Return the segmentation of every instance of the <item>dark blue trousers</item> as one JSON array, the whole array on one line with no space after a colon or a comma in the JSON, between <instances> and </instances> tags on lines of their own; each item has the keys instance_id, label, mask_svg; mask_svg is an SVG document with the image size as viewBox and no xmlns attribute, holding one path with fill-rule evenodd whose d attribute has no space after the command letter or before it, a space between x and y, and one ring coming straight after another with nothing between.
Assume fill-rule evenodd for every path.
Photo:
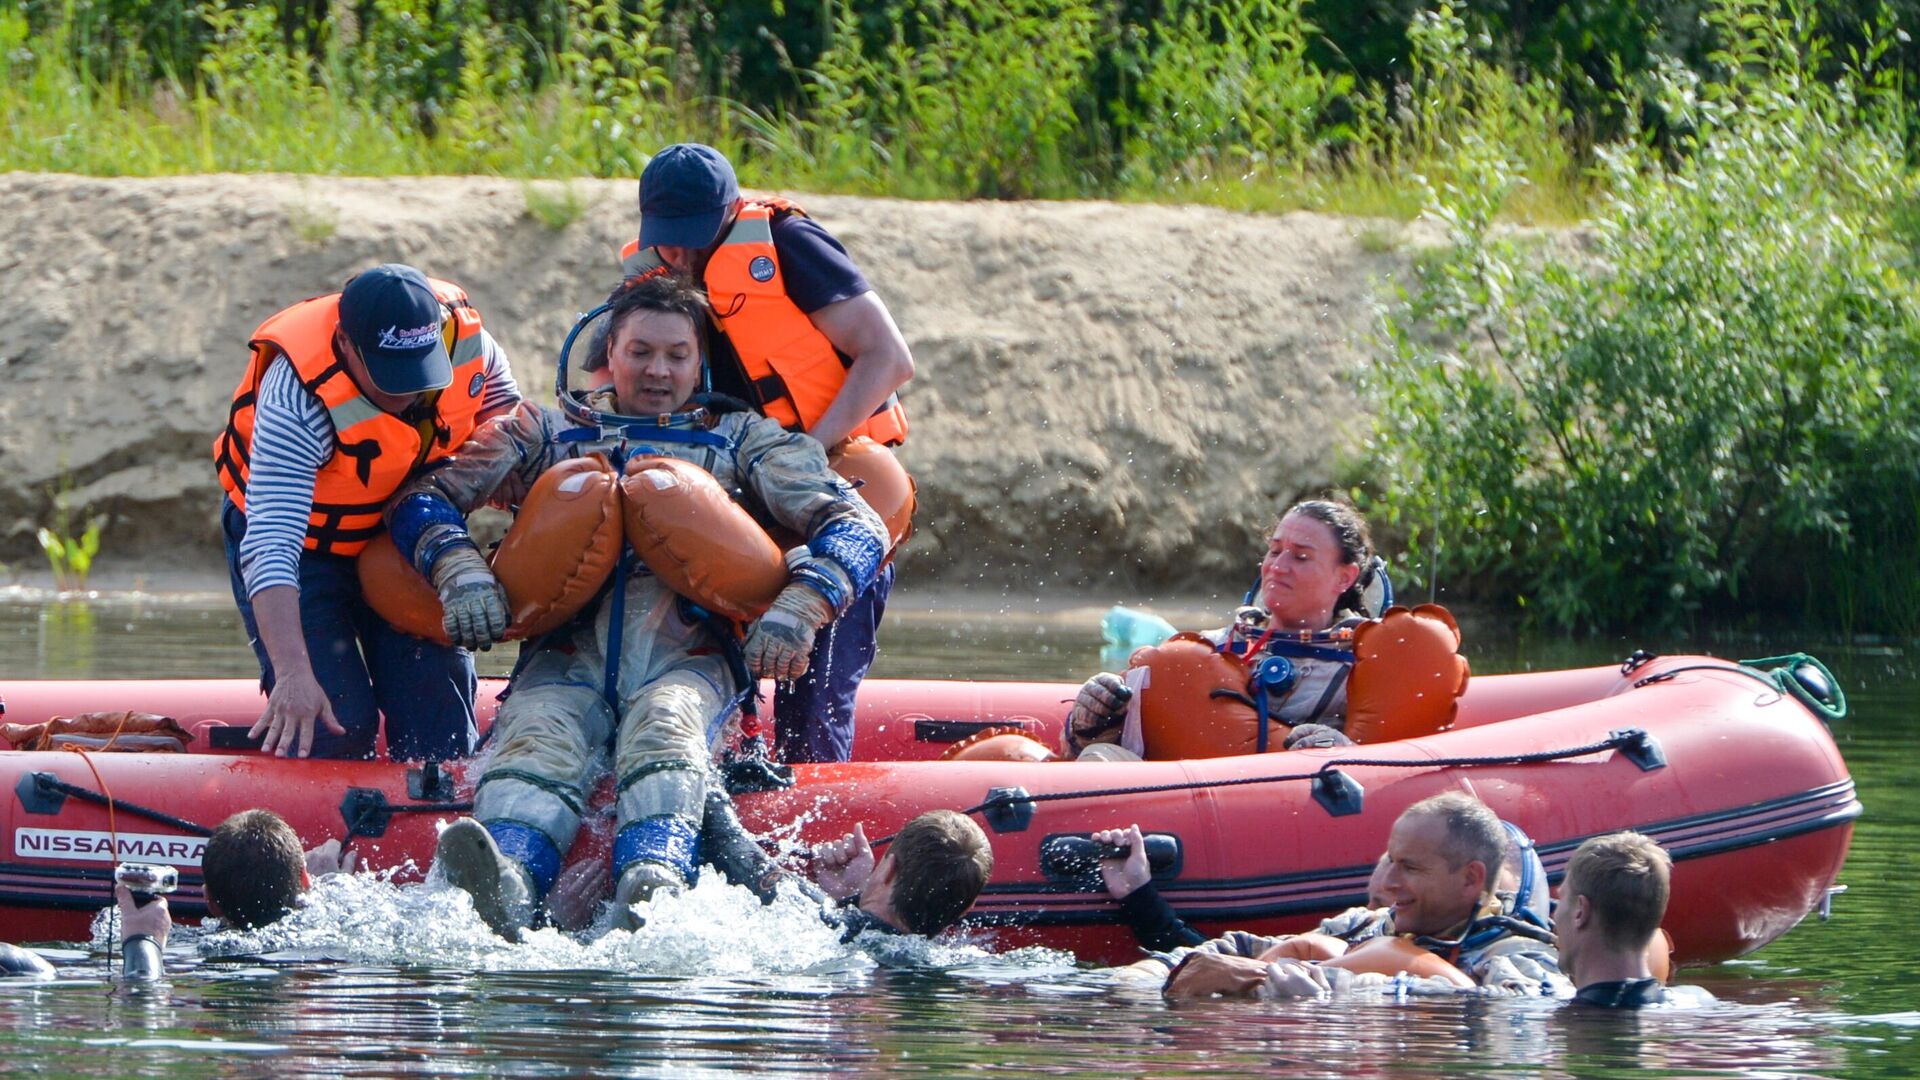
<instances>
[{"instance_id":1,"label":"dark blue trousers","mask_svg":"<svg viewBox=\"0 0 1920 1080\"><path fill-rule=\"evenodd\" d=\"M859 596L844 613L817 632L807 673L797 680L777 686L774 707L776 755L783 762L835 762L852 760L855 694L875 656L877 627L883 617L896 572L891 561L882 568L872 586Z\"/></svg>"},{"instance_id":2,"label":"dark blue trousers","mask_svg":"<svg viewBox=\"0 0 1920 1080\"><path fill-rule=\"evenodd\" d=\"M473 702L476 686L471 653L411 636L390 626L363 601L353 558L303 551L299 568L301 622L313 672L347 734L338 736L317 723L312 753L315 758L373 758L381 715L386 717L388 754L394 760L450 760L471 754L476 732ZM221 518L232 589L251 644L262 667L262 688L271 693L275 678L240 571L238 553L246 526L245 515L224 499Z\"/></svg>"}]
</instances>

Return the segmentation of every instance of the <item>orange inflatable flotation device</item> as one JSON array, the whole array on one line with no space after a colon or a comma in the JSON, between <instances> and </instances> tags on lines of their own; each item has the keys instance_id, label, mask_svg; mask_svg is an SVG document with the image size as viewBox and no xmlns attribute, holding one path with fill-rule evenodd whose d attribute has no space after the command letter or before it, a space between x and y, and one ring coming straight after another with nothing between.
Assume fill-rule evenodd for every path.
<instances>
[{"instance_id":1,"label":"orange inflatable flotation device","mask_svg":"<svg viewBox=\"0 0 1920 1080\"><path fill-rule=\"evenodd\" d=\"M636 553L671 589L705 607L737 619L757 618L787 581L780 550L745 510L737 506L707 471L678 459L651 457L630 463L625 478L617 478L604 457L596 454L559 462L540 475L492 559L492 568L507 592L513 620L503 641L534 637L563 625L597 594L618 562L622 539L632 539ZM357 567L364 597L377 613L401 631L446 645L442 606L435 590L383 533L362 552Z\"/></svg>"},{"instance_id":2,"label":"orange inflatable flotation device","mask_svg":"<svg viewBox=\"0 0 1920 1080\"><path fill-rule=\"evenodd\" d=\"M890 550L896 549L910 537L913 529L912 520L917 504L917 486L891 450L867 436L855 436L836 446L829 455L829 467L853 484L858 494L885 522L890 537Z\"/></svg>"},{"instance_id":3,"label":"orange inflatable flotation device","mask_svg":"<svg viewBox=\"0 0 1920 1080\"><path fill-rule=\"evenodd\" d=\"M1349 949L1348 943L1342 939L1318 932L1310 932L1288 936L1260 954L1258 959L1266 963L1281 959L1291 959L1309 962L1323 962L1342 957Z\"/></svg>"},{"instance_id":4,"label":"orange inflatable flotation device","mask_svg":"<svg viewBox=\"0 0 1920 1080\"><path fill-rule=\"evenodd\" d=\"M1440 977L1458 987L1473 987L1473 980L1451 963L1405 938L1397 937L1383 937L1369 940L1354 946L1338 957L1324 962L1327 967L1343 968L1359 974L1374 973L1392 976L1403 973L1422 978Z\"/></svg>"},{"instance_id":5,"label":"orange inflatable flotation device","mask_svg":"<svg viewBox=\"0 0 1920 1080\"><path fill-rule=\"evenodd\" d=\"M383 531L363 549L356 559L356 569L363 596L371 608L393 627L405 633L444 645L451 643L443 624L444 611L436 591L428 580L398 550L389 533Z\"/></svg>"},{"instance_id":6,"label":"orange inflatable flotation device","mask_svg":"<svg viewBox=\"0 0 1920 1080\"><path fill-rule=\"evenodd\" d=\"M1139 692L1142 737L1147 760L1185 760L1251 754L1257 751L1258 715L1248 695L1249 671L1243 661L1219 651L1204 636L1191 632L1176 634L1164 643L1135 651L1128 666L1148 669L1146 685ZM1269 747L1277 749L1282 745L1287 729L1279 720L1268 720Z\"/></svg>"},{"instance_id":7,"label":"orange inflatable flotation device","mask_svg":"<svg viewBox=\"0 0 1920 1080\"><path fill-rule=\"evenodd\" d=\"M1671 935L1663 928L1657 928L1656 932L1649 944L1646 951L1647 960L1650 973L1663 984L1669 983L1672 972L1672 953L1674 944Z\"/></svg>"},{"instance_id":8,"label":"orange inflatable flotation device","mask_svg":"<svg viewBox=\"0 0 1920 1080\"><path fill-rule=\"evenodd\" d=\"M626 537L645 564L677 593L715 612L743 622L759 617L787 582L787 570L781 550L747 511L734 502L711 474L692 463L669 457L645 457L630 462L620 482Z\"/></svg>"},{"instance_id":9,"label":"orange inflatable flotation device","mask_svg":"<svg viewBox=\"0 0 1920 1080\"><path fill-rule=\"evenodd\" d=\"M492 568L507 593L513 620L502 640L515 640L544 634L565 623L597 593L618 559L622 536L618 484L605 458L593 455L559 462L541 475L492 559ZM431 583L402 555L385 532L364 549L356 563L363 594L370 606L394 627L412 635L443 644L450 643L443 626L443 607Z\"/></svg>"},{"instance_id":10,"label":"orange inflatable flotation device","mask_svg":"<svg viewBox=\"0 0 1920 1080\"><path fill-rule=\"evenodd\" d=\"M1451 727L1459 699L1471 675L1467 660L1457 654L1461 638L1457 624L1446 608L1430 604L1414 608L1392 607L1380 618L1357 627L1354 640L1355 661L1348 690L1345 734L1363 744L1431 735Z\"/></svg>"},{"instance_id":11,"label":"orange inflatable flotation device","mask_svg":"<svg viewBox=\"0 0 1920 1080\"><path fill-rule=\"evenodd\" d=\"M1019 727L997 726L986 728L948 747L940 756L940 761L976 761L1047 762L1059 760L1058 755Z\"/></svg>"},{"instance_id":12,"label":"orange inflatable flotation device","mask_svg":"<svg viewBox=\"0 0 1920 1080\"><path fill-rule=\"evenodd\" d=\"M623 537L620 484L605 456L595 454L561 461L543 472L524 500L514 522L492 557L491 566L509 598L512 622L505 636L509 639L532 638L564 625L600 591L619 560Z\"/></svg>"}]
</instances>

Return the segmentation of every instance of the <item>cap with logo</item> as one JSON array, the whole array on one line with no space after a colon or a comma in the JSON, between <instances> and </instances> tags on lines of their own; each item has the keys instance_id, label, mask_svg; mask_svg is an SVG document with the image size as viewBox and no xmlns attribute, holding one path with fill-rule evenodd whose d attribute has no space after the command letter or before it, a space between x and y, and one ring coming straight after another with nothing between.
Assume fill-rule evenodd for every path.
<instances>
[{"instance_id":1,"label":"cap with logo","mask_svg":"<svg viewBox=\"0 0 1920 1080\"><path fill-rule=\"evenodd\" d=\"M642 247L666 246L703 249L713 244L740 194L735 172L725 156L710 146L694 143L671 144L653 157L641 174L639 188L640 228L638 240Z\"/></svg>"},{"instance_id":2,"label":"cap with logo","mask_svg":"<svg viewBox=\"0 0 1920 1080\"><path fill-rule=\"evenodd\" d=\"M445 309L420 270L401 264L386 264L358 274L344 285L339 304L341 327L359 351L376 388L388 394L411 394L444 388L452 382L452 368L444 337Z\"/></svg>"}]
</instances>

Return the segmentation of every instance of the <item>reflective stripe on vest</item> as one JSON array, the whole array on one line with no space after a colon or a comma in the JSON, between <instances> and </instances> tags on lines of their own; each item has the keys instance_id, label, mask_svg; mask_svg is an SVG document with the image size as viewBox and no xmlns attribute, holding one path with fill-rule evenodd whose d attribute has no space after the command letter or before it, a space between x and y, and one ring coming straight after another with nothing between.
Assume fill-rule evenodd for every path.
<instances>
[{"instance_id":1,"label":"reflective stripe on vest","mask_svg":"<svg viewBox=\"0 0 1920 1080\"><path fill-rule=\"evenodd\" d=\"M334 429L334 451L318 470L304 547L322 553L355 555L382 530L381 511L390 496L420 464L448 456L473 432L485 391L485 357L480 335L483 320L458 286L429 277L429 284L451 313L444 326L454 378L447 388L424 396L408 419L384 412L364 396L335 355L331 341L339 320L337 293L300 302L265 320L249 340L253 355L231 402L228 424L214 442L214 461L221 486L243 514L258 388L273 360L285 354L304 388L318 396Z\"/></svg>"},{"instance_id":2,"label":"reflective stripe on vest","mask_svg":"<svg viewBox=\"0 0 1920 1080\"><path fill-rule=\"evenodd\" d=\"M781 198L747 201L703 272L715 325L726 335L739 358L760 411L791 430L810 430L831 405L844 384L848 361L788 297L772 237L772 220L776 212L805 213L797 206ZM905 414L896 396L891 395L873 415L849 433L854 436L865 435L885 445L900 445L909 431ZM636 238L621 250L622 270L631 279L663 266L654 249L641 249Z\"/></svg>"}]
</instances>

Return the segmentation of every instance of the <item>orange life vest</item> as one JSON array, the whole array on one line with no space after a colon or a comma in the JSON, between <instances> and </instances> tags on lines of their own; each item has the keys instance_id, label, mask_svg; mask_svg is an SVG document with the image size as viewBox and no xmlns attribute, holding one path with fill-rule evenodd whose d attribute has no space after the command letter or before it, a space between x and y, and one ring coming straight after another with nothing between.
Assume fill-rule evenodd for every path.
<instances>
[{"instance_id":1,"label":"orange life vest","mask_svg":"<svg viewBox=\"0 0 1920 1080\"><path fill-rule=\"evenodd\" d=\"M746 202L707 265L703 276L716 326L725 334L740 359L761 412L791 430L809 431L832 403L844 383L849 362L787 295L772 237L772 224L775 213L805 214L798 206L784 199L766 198ZM880 409L850 433L890 446L903 443L909 427L897 397L890 396ZM636 237L621 250L622 271L631 278L662 265L652 249L641 249Z\"/></svg>"},{"instance_id":2,"label":"orange life vest","mask_svg":"<svg viewBox=\"0 0 1920 1080\"><path fill-rule=\"evenodd\" d=\"M384 412L366 399L333 351L332 338L339 321L339 293L302 301L268 318L251 336L252 358L233 396L228 423L212 446L219 483L243 513L258 390L268 368L282 354L293 364L302 385L319 398L332 420L336 447L318 471L304 547L321 553L356 555L383 529L381 512L387 500L419 465L450 455L473 432L485 390L485 358L480 335L482 319L459 286L429 277L434 292L452 312L444 327L454 376L449 386L430 397L431 411L412 421Z\"/></svg>"}]
</instances>

